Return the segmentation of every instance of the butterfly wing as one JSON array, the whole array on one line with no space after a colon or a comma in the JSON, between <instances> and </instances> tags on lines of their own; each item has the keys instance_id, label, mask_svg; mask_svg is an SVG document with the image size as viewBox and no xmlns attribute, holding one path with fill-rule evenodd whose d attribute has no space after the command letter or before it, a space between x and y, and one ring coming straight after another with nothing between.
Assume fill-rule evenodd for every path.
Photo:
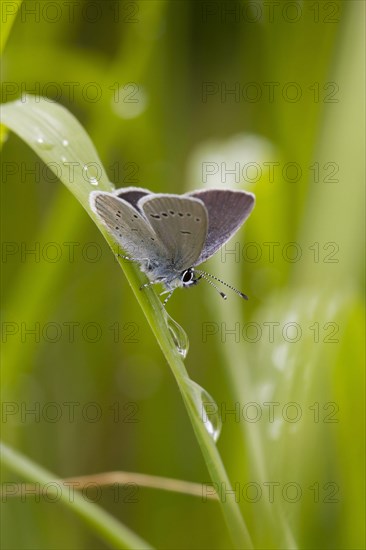
<instances>
[{"instance_id":1,"label":"butterfly wing","mask_svg":"<svg viewBox=\"0 0 366 550\"><path fill-rule=\"evenodd\" d=\"M147 195L152 195L153 193L147 189L136 187L124 187L126 188L121 188L114 191L113 194L118 197L123 199L133 206L134 208L138 209L137 204L140 198Z\"/></svg>"},{"instance_id":2,"label":"butterfly wing","mask_svg":"<svg viewBox=\"0 0 366 550\"><path fill-rule=\"evenodd\" d=\"M162 248L153 230L143 215L137 209L128 202L113 193L97 191L91 193L90 198L90 202L92 209L121 246L133 259L140 260L153 260L159 258L162 253Z\"/></svg>"},{"instance_id":3,"label":"butterfly wing","mask_svg":"<svg viewBox=\"0 0 366 550\"><path fill-rule=\"evenodd\" d=\"M196 191L186 194L186 196L198 199L204 203L208 213L208 228L207 237L200 255L194 265L198 265L209 258L225 243L232 237L250 215L255 203L255 198L253 194L247 192L235 190L219 190L208 190Z\"/></svg>"},{"instance_id":4,"label":"butterfly wing","mask_svg":"<svg viewBox=\"0 0 366 550\"><path fill-rule=\"evenodd\" d=\"M208 217L206 208L201 200L193 197L169 194L158 194L144 197L138 201L138 207L143 213L167 252L167 264L177 271L181 271L194 265L199 257L207 237Z\"/></svg>"}]
</instances>

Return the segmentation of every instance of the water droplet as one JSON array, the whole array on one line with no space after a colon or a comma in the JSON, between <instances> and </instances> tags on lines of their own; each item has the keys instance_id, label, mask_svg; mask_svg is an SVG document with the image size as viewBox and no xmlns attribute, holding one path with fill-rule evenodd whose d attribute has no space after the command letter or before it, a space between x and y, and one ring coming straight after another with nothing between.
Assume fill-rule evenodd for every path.
<instances>
[{"instance_id":1,"label":"water droplet","mask_svg":"<svg viewBox=\"0 0 366 550\"><path fill-rule=\"evenodd\" d=\"M69 145L69 141L67 139L63 139L62 141L62 145L65 147L67 147Z\"/></svg>"},{"instance_id":2,"label":"water droplet","mask_svg":"<svg viewBox=\"0 0 366 550\"><path fill-rule=\"evenodd\" d=\"M208 433L216 443L220 435L222 426L221 416L220 415L218 406L212 397L207 391L194 381L187 379L187 384L191 396L202 421Z\"/></svg>"},{"instance_id":3,"label":"water droplet","mask_svg":"<svg viewBox=\"0 0 366 550\"><path fill-rule=\"evenodd\" d=\"M91 162L83 166L83 176L86 181L92 185L93 185L97 186L102 176L102 173L101 168L98 164L94 162Z\"/></svg>"},{"instance_id":4,"label":"water droplet","mask_svg":"<svg viewBox=\"0 0 366 550\"><path fill-rule=\"evenodd\" d=\"M178 352L184 358L186 357L188 352L189 346L189 342L188 337L186 333L183 329L165 310L165 314L167 326L175 344Z\"/></svg>"},{"instance_id":5,"label":"water droplet","mask_svg":"<svg viewBox=\"0 0 366 550\"><path fill-rule=\"evenodd\" d=\"M65 156L61 156L61 161L64 163L68 162L66 157Z\"/></svg>"},{"instance_id":6,"label":"water droplet","mask_svg":"<svg viewBox=\"0 0 366 550\"><path fill-rule=\"evenodd\" d=\"M53 149L54 145L54 143L52 143L49 141L48 141L43 137L39 137L36 139L36 143L38 147L39 147L43 150L49 150Z\"/></svg>"}]
</instances>

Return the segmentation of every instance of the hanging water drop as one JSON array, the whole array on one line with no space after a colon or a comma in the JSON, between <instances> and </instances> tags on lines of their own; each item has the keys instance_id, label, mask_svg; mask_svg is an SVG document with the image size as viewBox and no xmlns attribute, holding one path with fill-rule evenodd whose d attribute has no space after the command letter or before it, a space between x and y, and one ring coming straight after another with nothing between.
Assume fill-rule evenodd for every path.
<instances>
[{"instance_id":1,"label":"hanging water drop","mask_svg":"<svg viewBox=\"0 0 366 550\"><path fill-rule=\"evenodd\" d=\"M165 310L165 314L167 326L172 337L175 345L179 354L184 358L186 357L189 349L189 342L188 337L186 333L183 329Z\"/></svg>"},{"instance_id":2,"label":"hanging water drop","mask_svg":"<svg viewBox=\"0 0 366 550\"><path fill-rule=\"evenodd\" d=\"M222 426L222 422L218 407L215 401L207 391L198 384L190 379L187 379L187 385L195 406L204 425L206 430L213 440L216 443L220 435Z\"/></svg>"}]
</instances>

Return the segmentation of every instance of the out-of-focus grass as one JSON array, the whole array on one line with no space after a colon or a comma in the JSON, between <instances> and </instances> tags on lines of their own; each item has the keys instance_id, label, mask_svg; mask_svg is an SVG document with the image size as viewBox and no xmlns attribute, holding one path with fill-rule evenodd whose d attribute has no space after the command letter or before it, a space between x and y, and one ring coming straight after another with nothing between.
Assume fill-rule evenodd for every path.
<instances>
[{"instance_id":1,"label":"out-of-focus grass","mask_svg":"<svg viewBox=\"0 0 366 550\"><path fill-rule=\"evenodd\" d=\"M3 11L3 15L1 21L1 27L0 48L0 56L2 53L5 45L11 30L13 24L15 20L22 1L23 0L15 0L14 2L10 3L6 6L4 6Z\"/></svg>"},{"instance_id":2,"label":"out-of-focus grass","mask_svg":"<svg viewBox=\"0 0 366 550\"><path fill-rule=\"evenodd\" d=\"M241 251L249 241L261 246L262 257L256 261L228 256L219 255L206 269L245 290L251 299L244 304L231 295L225 303L203 284L187 292L176 292L167 309L190 335L190 351L186 363L191 376L214 396L223 414L223 431L218 446L228 466L232 482L242 489L252 482L249 498L239 497L257 548L364 548L363 462L363 301L362 226L364 129L363 91L363 2L314 3L302 3L303 16L293 24L281 17L282 2L273 23L221 17L221 2L209 4L219 11L205 20L201 3L148 1L139 3L138 23L114 22L112 3L104 3L103 16L94 24L83 18L81 2L72 24L65 15L55 23L17 18L3 56L3 82L15 84L3 89L3 101L15 100L22 88L45 91L65 105L86 125L112 181L118 185L141 185L154 191L179 192L204 186L202 179L190 180L188 168L201 144L217 140L224 147L236 134L260 136L270 143L273 154L265 153L261 161L297 162L304 172L300 181L285 181L280 168L271 184L265 174L254 184L242 180L239 185L256 193L257 206L238 238ZM6 338L20 359L13 364L15 385L2 398L20 407L17 413L3 419L3 437L34 460L62 477L120 469L205 482L209 479L174 382L121 273L101 237L73 198L41 168L40 175L25 172L37 166L38 159L12 134L3 150L2 214L3 242L3 320L17 325L19 332ZM228 548L230 543L216 504L140 489L138 502L128 504L122 492L116 502L114 491L103 491L100 504L158 547L205 548ZM3 548L68 548L101 547L88 531L58 505L27 500L26 504L14 500L3 504L5 522ZM202 103L202 82L223 82L231 89L236 82L279 82L274 101L221 101L220 93ZM117 114L113 97L115 85L138 84L147 94L146 108L138 117L127 119ZM39 343L23 329L37 327L52 323L61 328L60 339L41 334ZM280 92L288 81L300 84L303 96L296 102L285 101ZM282 333L284 323L298 323L303 333L297 342L287 342ZM285 261L281 253L288 242L300 244L302 257L296 262ZM89 101L82 87L96 81L102 91L99 101ZM86 421L85 404L97 402L102 413L98 421ZM99 340L87 339L81 329L92 322L102 327ZM326 162L339 165L338 182L326 181ZM335 104L324 100L333 88L323 88L329 81L338 85ZM48 243L57 243L58 259L47 262ZM217 333L203 340L204 322L216 327ZM101 253L97 261L88 258L87 242ZM67 323L77 323L75 341L70 341L67 330ZM296 423L284 419L283 407L286 412L303 414ZM77 402L75 419L70 419L65 403ZM212 148L200 162L215 161L218 152ZM265 242L278 243L271 262ZM250 342L257 324L263 332L258 342ZM269 402L276 403L274 421L268 419ZM24 253L40 242L39 257ZM76 82L74 97L70 97L65 82ZM239 323L240 339L224 332L235 327ZM224 415L238 403L242 415ZM248 420L257 409L263 413L257 423ZM241 163L247 151L237 151L232 158ZM255 324L244 339L241 332L250 321ZM134 422L127 421L131 403L135 407ZM333 5L335 22L324 22ZM74 260L68 254L71 241L76 243ZM274 341L269 341L269 323L274 323ZM269 503L268 486L273 483L274 501ZM302 492L297 502L291 501L298 486ZM62 413L56 421L50 420L53 409ZM321 172L317 182L314 177L314 162ZM253 502L258 486L262 492L258 502ZM319 23L313 20L318 5ZM131 177L127 163L136 171Z\"/></svg>"}]
</instances>

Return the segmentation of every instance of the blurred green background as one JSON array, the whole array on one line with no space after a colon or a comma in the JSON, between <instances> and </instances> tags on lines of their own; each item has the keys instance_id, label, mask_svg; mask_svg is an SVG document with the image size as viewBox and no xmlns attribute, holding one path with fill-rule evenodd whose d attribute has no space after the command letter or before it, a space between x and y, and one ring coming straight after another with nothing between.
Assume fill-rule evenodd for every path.
<instances>
[{"instance_id":1,"label":"blurred green background","mask_svg":"<svg viewBox=\"0 0 366 550\"><path fill-rule=\"evenodd\" d=\"M88 131L112 182L117 186L137 185L158 192L180 193L204 187L244 188L255 193L258 202L246 225L226 248L206 264L208 271L245 291L251 299L245 304L233 293L225 303L205 282L192 289L176 291L166 309L189 335L190 349L186 362L190 376L215 398L224 423L218 446L238 497L256 548L364 548L364 292L363 288L364 120L364 2L338 2L102 1L23 1L2 56L2 102L15 101L25 92L45 96L66 106ZM2 357L10 374L3 378L2 439L61 478L117 470L137 472L205 483L210 481L176 384L122 273L101 234L77 202L24 142L11 133L2 150ZM135 501L104 487L98 503L159 549L231 548L231 543L218 504L193 497L140 488ZM63 505L29 497L24 503L14 497L3 502L3 549L74 549L107 547ZM2 23L7 22L16 3L3 1ZM5 470L2 481L22 481Z\"/></svg>"}]
</instances>

